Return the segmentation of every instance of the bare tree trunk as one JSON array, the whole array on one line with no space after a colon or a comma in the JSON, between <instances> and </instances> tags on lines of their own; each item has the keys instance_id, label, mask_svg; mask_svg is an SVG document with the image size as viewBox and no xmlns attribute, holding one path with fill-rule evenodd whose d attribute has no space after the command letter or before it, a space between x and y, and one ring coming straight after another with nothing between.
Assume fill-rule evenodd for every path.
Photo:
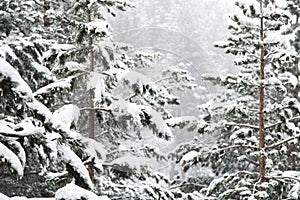
<instances>
[{"instance_id":1,"label":"bare tree trunk","mask_svg":"<svg viewBox=\"0 0 300 200\"><path fill-rule=\"evenodd\" d=\"M259 149L262 152L265 146L265 140L264 119L264 90L265 88L263 83L260 83L259 90ZM264 69L265 65L264 58L264 26L263 9L262 0L260 0L260 43L261 41L260 48L261 49L260 56L260 80L263 81L264 79ZM264 155L260 151L259 160L259 172L260 182L263 182L265 177L266 171L266 161Z\"/></svg>"},{"instance_id":2,"label":"bare tree trunk","mask_svg":"<svg viewBox=\"0 0 300 200\"><path fill-rule=\"evenodd\" d=\"M299 57L296 57L294 64L295 64L295 75L299 83ZM299 88L297 87L294 91L293 93L294 97L298 99L299 97ZM295 26L298 26L299 24L299 17L297 14L296 17ZM297 46L295 49L295 50L298 54L299 52L299 50ZM297 3L298 4L300 4L300 0L298 0Z\"/></svg>"},{"instance_id":3,"label":"bare tree trunk","mask_svg":"<svg viewBox=\"0 0 300 200\"><path fill-rule=\"evenodd\" d=\"M289 147L289 156L288 158L289 162L295 164L295 156L294 158L291 154L295 151L296 147L294 144L291 144ZM295 70L295 74L294 74L296 77L299 83L299 57L296 57L294 63ZM294 98L298 99L299 101L299 88L297 85L296 87L293 91L293 94ZM296 17L295 26L298 26L299 24L299 17L297 14ZM295 47L295 51L298 53L299 51L298 47ZM299 5L300 1L300 0L298 0L297 2ZM298 124L297 122L296 125ZM300 55L296 55L298 56Z\"/></svg>"},{"instance_id":4,"label":"bare tree trunk","mask_svg":"<svg viewBox=\"0 0 300 200\"><path fill-rule=\"evenodd\" d=\"M89 105L91 109L89 111L89 138L95 139L95 110L93 109L94 107L94 92L92 91L90 91L89 104L91 105ZM89 43L88 45L90 52L89 58L90 72L93 72L94 70L94 58L93 41L92 35L93 34L89 33ZM88 22L91 22L91 13L89 9L88 12Z\"/></svg>"}]
</instances>

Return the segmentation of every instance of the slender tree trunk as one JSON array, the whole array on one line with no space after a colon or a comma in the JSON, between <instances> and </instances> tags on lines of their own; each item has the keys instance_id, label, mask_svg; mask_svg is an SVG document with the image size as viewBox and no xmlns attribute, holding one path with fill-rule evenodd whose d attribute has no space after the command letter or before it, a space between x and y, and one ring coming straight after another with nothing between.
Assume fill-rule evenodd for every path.
<instances>
[{"instance_id":1,"label":"slender tree trunk","mask_svg":"<svg viewBox=\"0 0 300 200\"><path fill-rule=\"evenodd\" d=\"M263 182L266 172L266 161L264 156L262 152L265 146L265 140L264 119L264 90L265 88L263 83L260 83L259 90L259 149L261 152L259 156L259 172L260 182ZM264 26L263 9L262 0L260 0L260 43L261 41L260 48L261 49L260 56L260 80L263 81L264 79L264 69L265 65L264 58Z\"/></svg>"},{"instance_id":2,"label":"slender tree trunk","mask_svg":"<svg viewBox=\"0 0 300 200\"><path fill-rule=\"evenodd\" d=\"M47 10L51 9L50 8L50 2L49 2L46 0L44 0L44 4L43 5L44 11L43 22L45 27L49 27L50 26L50 22L49 19L46 14Z\"/></svg>"},{"instance_id":3,"label":"slender tree trunk","mask_svg":"<svg viewBox=\"0 0 300 200\"><path fill-rule=\"evenodd\" d=\"M294 64L295 64L295 74L298 81L299 83L299 57L296 57ZM297 87L294 91L293 93L294 97L298 99L299 97L299 88ZM295 26L298 27L299 23L299 17L297 14L296 17ZM298 47L295 47L296 52L299 53L299 51ZM300 4L300 0L298 0L297 2L298 6Z\"/></svg>"},{"instance_id":4,"label":"slender tree trunk","mask_svg":"<svg viewBox=\"0 0 300 200\"><path fill-rule=\"evenodd\" d=\"M91 105L89 105L91 109L89 111L89 138L95 139L95 110L93 109L94 107L94 92L92 91L90 91L89 104ZM94 57L93 44L93 40L92 35L93 34L89 33L89 43L88 45L90 52L89 58L90 72L93 72L94 70ZM88 12L88 22L91 22L91 13L89 9Z\"/></svg>"},{"instance_id":5,"label":"slender tree trunk","mask_svg":"<svg viewBox=\"0 0 300 200\"><path fill-rule=\"evenodd\" d=\"M291 154L295 151L296 147L294 144L291 144L289 147L289 155L288 159L290 163L295 164L295 159ZM296 57L294 62L295 72L294 76L295 75L299 83L299 57ZM293 94L294 98L298 99L299 101L299 89L298 84L294 90L293 89ZM296 15L295 26L298 27L299 23L299 17L300 16ZM295 51L298 53L299 51L298 47L295 47ZM300 2L300 0L298 0L297 3L298 5ZM296 125L298 124L297 122ZM298 56L300 55L296 55Z\"/></svg>"}]
</instances>

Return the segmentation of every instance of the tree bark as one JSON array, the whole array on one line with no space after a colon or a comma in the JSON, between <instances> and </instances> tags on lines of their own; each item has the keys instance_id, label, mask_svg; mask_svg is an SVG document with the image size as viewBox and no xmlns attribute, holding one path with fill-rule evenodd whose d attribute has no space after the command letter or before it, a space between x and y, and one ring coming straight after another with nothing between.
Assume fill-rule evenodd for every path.
<instances>
[{"instance_id":1,"label":"tree bark","mask_svg":"<svg viewBox=\"0 0 300 200\"><path fill-rule=\"evenodd\" d=\"M294 64L295 66L295 75L299 83L299 57L296 57ZM299 99L299 90L298 85L295 90L293 92L293 96L298 99ZM299 23L299 17L297 14L296 17L295 26L298 27ZM297 46L296 45L295 50L298 54L299 52L299 50ZM298 5L300 2L300 0L298 0L297 3Z\"/></svg>"},{"instance_id":2,"label":"tree bark","mask_svg":"<svg viewBox=\"0 0 300 200\"><path fill-rule=\"evenodd\" d=\"M265 144L264 115L264 92L265 86L264 88L264 83L261 82L259 88L259 148L260 152L259 157L259 174L260 182L263 182L265 177L266 171L266 162L265 157L263 154ZM260 51L261 49L260 56L260 80L263 81L264 79L264 69L265 65L264 56L264 28L263 7L263 0L260 0Z\"/></svg>"},{"instance_id":3,"label":"tree bark","mask_svg":"<svg viewBox=\"0 0 300 200\"><path fill-rule=\"evenodd\" d=\"M91 89L89 99L89 105L91 109L89 111L89 138L95 139L95 110L93 109L94 107L94 93ZM88 46L90 53L89 58L89 62L90 72L93 72L94 70L94 57L93 42L92 33L89 33L89 42ZM88 22L91 22L91 13L89 9L88 10Z\"/></svg>"}]
</instances>

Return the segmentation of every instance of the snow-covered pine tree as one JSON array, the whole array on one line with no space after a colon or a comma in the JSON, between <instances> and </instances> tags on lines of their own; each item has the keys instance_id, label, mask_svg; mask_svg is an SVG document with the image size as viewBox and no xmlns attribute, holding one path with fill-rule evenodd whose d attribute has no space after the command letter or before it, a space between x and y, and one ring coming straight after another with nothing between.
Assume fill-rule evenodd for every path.
<instances>
[{"instance_id":1,"label":"snow-covered pine tree","mask_svg":"<svg viewBox=\"0 0 300 200\"><path fill-rule=\"evenodd\" d=\"M284 8L288 11L290 12L291 24L291 26L286 27L286 30L284 34L290 35L291 36L287 42L286 46L290 46L287 44L290 43L291 47L291 48L295 50L297 54L297 56L295 60L295 67L294 67L292 72L297 78L299 81L299 64L300 44L300 21L300 4L299 0L287 0L285 5L281 6ZM298 84L294 91L294 97L299 99L299 84Z\"/></svg>"},{"instance_id":2,"label":"snow-covered pine tree","mask_svg":"<svg viewBox=\"0 0 300 200\"><path fill-rule=\"evenodd\" d=\"M33 91L46 85L56 79L44 64L43 59L44 53L53 42L53 38L49 38L49 34L45 31L44 16L45 9L44 4L38 1L5 1L0 3L1 14L0 44L0 84L1 98L0 115L1 173L1 192L8 195L25 195L30 197L43 196L53 196L55 191L58 187L63 186L63 182L70 182L74 178L76 183L82 187L92 189L93 185L88 172L85 166L85 162L90 158L90 154L86 151L84 146L78 138L76 133L71 131L70 128L72 122L77 119L73 116L64 121L59 121L58 118L66 117L66 113L62 112L54 112L54 109L50 110L36 99ZM52 181L47 182L47 172L54 172L60 174L60 183Z\"/></svg>"},{"instance_id":3,"label":"snow-covered pine tree","mask_svg":"<svg viewBox=\"0 0 300 200\"><path fill-rule=\"evenodd\" d=\"M95 159L87 162L95 184L95 191L100 194L104 194L113 199L121 198L158 199L175 199L174 194L168 191L168 179L161 174L146 168L147 163L151 162L150 158L164 159L154 144L155 140L149 139L150 145L146 144L144 138L154 138L149 132L163 139L170 139L172 133L165 120L173 117L165 106L179 104L178 98L172 94L172 90L181 89L181 90L194 88L193 78L186 71L175 67L167 69L158 76L161 80L154 80L148 77L144 73L145 68L150 68L159 56L153 52L146 52L135 51L128 45L115 42L111 36L111 29L105 18L104 10L115 15L113 9L123 10L131 5L124 1L71 1L58 3L62 7L50 7L58 10L53 12L53 21L48 28L59 31L54 31L54 35L59 38L53 44L45 55L46 64L56 76L54 81L46 86L41 88L34 93L35 97L46 105L57 114L79 117L78 123L74 123L67 117L58 118L74 130L80 131L82 135L89 138L82 138L94 153ZM106 170L97 170L101 164ZM160 186L165 181L165 187Z\"/></svg>"},{"instance_id":4,"label":"snow-covered pine tree","mask_svg":"<svg viewBox=\"0 0 300 200\"><path fill-rule=\"evenodd\" d=\"M187 152L181 159L181 163L186 169L195 164L211 167L216 177L212 180L207 188L201 189L204 195L212 199L238 199L242 198L249 199L298 199L299 193L299 149L294 148L299 141L299 129L298 125L299 115L299 102L292 94L298 84L297 76L292 73L298 55L295 50L287 47L284 42L287 36L283 35L284 27L292 26L290 15L278 6L276 1L238 1L236 4L241 12L231 17L232 22L229 26L230 34L227 42L215 45L224 49L226 53L233 54L236 58L234 62L239 68L237 74L220 77L220 81L227 90L205 107L210 120L203 124L204 132L214 134L216 138L216 143L207 149L198 139L191 144L185 145L189 150L185 151L183 147L179 150ZM200 182L204 180L199 177Z\"/></svg>"}]
</instances>

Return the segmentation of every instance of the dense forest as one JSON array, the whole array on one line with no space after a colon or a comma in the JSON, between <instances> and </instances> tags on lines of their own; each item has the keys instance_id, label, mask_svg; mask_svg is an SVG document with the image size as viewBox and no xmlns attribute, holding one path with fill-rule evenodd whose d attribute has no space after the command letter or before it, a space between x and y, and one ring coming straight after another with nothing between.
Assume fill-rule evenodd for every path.
<instances>
[{"instance_id":1,"label":"dense forest","mask_svg":"<svg viewBox=\"0 0 300 200\"><path fill-rule=\"evenodd\" d=\"M140 200L171 200L175 199L214 200L242 199L249 200L300 199L300 88L299 79L300 37L300 0L238 0L230 2L225 0L208 0L203 2L196 0L34 0L2 0L0 4L0 199L97 200L135 199Z\"/></svg>"}]
</instances>

